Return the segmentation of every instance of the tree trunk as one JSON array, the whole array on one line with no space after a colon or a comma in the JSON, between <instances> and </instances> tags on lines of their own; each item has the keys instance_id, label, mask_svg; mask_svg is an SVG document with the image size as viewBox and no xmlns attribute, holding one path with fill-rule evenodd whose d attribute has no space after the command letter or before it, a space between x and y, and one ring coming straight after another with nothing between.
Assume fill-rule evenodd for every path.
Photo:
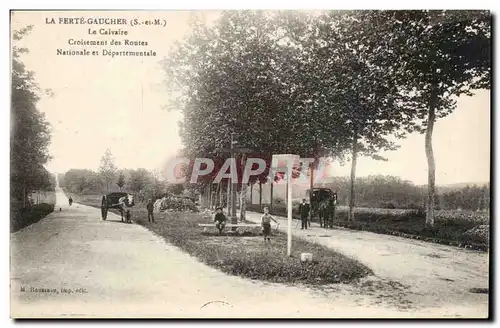
<instances>
[{"instance_id":1,"label":"tree trunk","mask_svg":"<svg viewBox=\"0 0 500 328\"><path fill-rule=\"evenodd\" d=\"M272 177L271 181L270 190L270 210L272 210L273 204L273 194L274 184L274 180Z\"/></svg>"},{"instance_id":2,"label":"tree trunk","mask_svg":"<svg viewBox=\"0 0 500 328\"><path fill-rule=\"evenodd\" d=\"M431 92L431 98L429 106L427 127L425 135L425 148L428 165L428 196L427 203L426 220L426 224L432 226L434 223L435 197L436 197L435 180L435 161L433 152L432 141L432 136L435 119L435 105L437 98L436 92L433 89Z\"/></svg>"},{"instance_id":3,"label":"tree trunk","mask_svg":"<svg viewBox=\"0 0 500 328\"><path fill-rule=\"evenodd\" d=\"M213 207L213 198L212 191L213 187L212 183L212 179L210 179L209 184L209 208L212 209Z\"/></svg>"},{"instance_id":4,"label":"tree trunk","mask_svg":"<svg viewBox=\"0 0 500 328\"><path fill-rule=\"evenodd\" d=\"M250 184L250 204L253 205L253 184Z\"/></svg>"},{"instance_id":5,"label":"tree trunk","mask_svg":"<svg viewBox=\"0 0 500 328\"><path fill-rule=\"evenodd\" d=\"M23 184L23 208L26 208L26 182L24 179Z\"/></svg>"},{"instance_id":6,"label":"tree trunk","mask_svg":"<svg viewBox=\"0 0 500 328\"><path fill-rule=\"evenodd\" d=\"M348 216L348 220L350 221L354 221L354 217L355 197L355 181L356 173L357 151L357 135L355 131L354 135L352 149L352 161L351 165L350 186L349 209Z\"/></svg>"},{"instance_id":7,"label":"tree trunk","mask_svg":"<svg viewBox=\"0 0 500 328\"><path fill-rule=\"evenodd\" d=\"M309 202L311 209L309 213L309 221L310 223L312 219L315 214L312 210L312 192L314 185L314 168L311 164L310 169L310 179L309 198Z\"/></svg>"},{"instance_id":8,"label":"tree trunk","mask_svg":"<svg viewBox=\"0 0 500 328\"><path fill-rule=\"evenodd\" d=\"M215 207L221 206L220 205L221 201L220 197L221 195L220 190L221 185L220 181L217 185L216 191L215 194Z\"/></svg>"},{"instance_id":9,"label":"tree trunk","mask_svg":"<svg viewBox=\"0 0 500 328\"><path fill-rule=\"evenodd\" d=\"M309 197L309 201L311 205L312 203L312 192L314 185L314 170L313 166L310 166L310 180Z\"/></svg>"},{"instance_id":10,"label":"tree trunk","mask_svg":"<svg viewBox=\"0 0 500 328\"><path fill-rule=\"evenodd\" d=\"M247 190L248 184L242 184L241 196L240 201L240 221L245 221L246 219L246 212L247 194Z\"/></svg>"},{"instance_id":11,"label":"tree trunk","mask_svg":"<svg viewBox=\"0 0 500 328\"><path fill-rule=\"evenodd\" d=\"M260 180L259 183L259 207L262 208L262 184Z\"/></svg>"},{"instance_id":12,"label":"tree trunk","mask_svg":"<svg viewBox=\"0 0 500 328\"><path fill-rule=\"evenodd\" d=\"M246 219L246 211L247 195L247 191L248 183L243 183L243 181L241 185L240 196L240 221L245 221ZM244 154L242 155L241 166L244 168L246 164L246 155Z\"/></svg>"}]
</instances>

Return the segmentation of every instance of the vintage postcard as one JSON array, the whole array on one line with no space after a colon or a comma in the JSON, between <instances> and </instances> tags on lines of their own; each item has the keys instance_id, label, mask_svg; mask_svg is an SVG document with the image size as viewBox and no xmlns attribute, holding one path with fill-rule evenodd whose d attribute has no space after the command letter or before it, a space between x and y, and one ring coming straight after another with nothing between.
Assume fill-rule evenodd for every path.
<instances>
[{"instance_id":1,"label":"vintage postcard","mask_svg":"<svg viewBox=\"0 0 500 328\"><path fill-rule=\"evenodd\" d=\"M11 38L10 183L10 318L411 318L490 318L490 212L491 14L489 10L264 10L60 11L11 10L10 15Z\"/></svg>"}]
</instances>

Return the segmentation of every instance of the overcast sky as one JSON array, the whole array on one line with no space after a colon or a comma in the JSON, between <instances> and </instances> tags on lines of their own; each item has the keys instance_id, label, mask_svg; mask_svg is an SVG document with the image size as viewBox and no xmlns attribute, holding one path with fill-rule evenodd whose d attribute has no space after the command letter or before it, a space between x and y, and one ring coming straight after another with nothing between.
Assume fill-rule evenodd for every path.
<instances>
[{"instance_id":1,"label":"overcast sky","mask_svg":"<svg viewBox=\"0 0 500 328\"><path fill-rule=\"evenodd\" d=\"M39 107L46 115L53 128L51 152L54 158L47 167L52 171L61 173L72 168L96 169L106 148L111 148L118 168L159 168L165 160L175 155L181 146L177 125L182 115L178 112L170 112L161 108L168 102L162 85L163 71L158 62L167 54L170 46L188 31L188 12L108 12L103 13L93 12L84 13L16 12L12 20L12 27L16 29L28 25L34 25L33 31L23 42L31 52L22 58L42 87L51 89L56 96L41 100ZM490 159L490 92L482 91L473 97L462 97L454 114L436 123L433 141L437 166L436 179L438 184L489 181ZM160 18L167 21L167 27L123 27L130 32L127 37L122 36L114 38L146 41L150 44L142 49L156 51L157 57L124 57L118 58L83 56L56 56L56 49L78 49L68 46L68 39L111 40L109 36L90 36L87 32L90 25L50 25L45 23L46 19L71 16L86 17ZM418 184L427 183L427 166L424 147L424 136L415 134L400 142L401 148L397 151L381 154L388 158L388 162L380 162L360 157L356 175L381 174L395 175ZM332 175L348 175L350 168L337 166ZM204 12L208 19L215 19L217 12Z\"/></svg>"}]
</instances>

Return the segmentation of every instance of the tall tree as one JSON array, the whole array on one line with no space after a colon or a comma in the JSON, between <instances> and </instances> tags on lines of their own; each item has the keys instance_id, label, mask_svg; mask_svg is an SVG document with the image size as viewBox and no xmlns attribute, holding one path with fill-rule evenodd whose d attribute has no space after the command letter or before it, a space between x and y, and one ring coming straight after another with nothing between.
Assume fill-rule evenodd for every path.
<instances>
[{"instance_id":1,"label":"tall tree","mask_svg":"<svg viewBox=\"0 0 500 328\"><path fill-rule=\"evenodd\" d=\"M42 90L35 80L34 73L28 70L21 60L22 54L27 53L28 49L20 45L21 40L32 31L32 25L13 32L12 73L11 98L11 155L10 159L11 173L11 197L23 201L25 207L28 192L32 189L41 188L40 183L45 184L47 175L43 166L50 158L48 147L50 143L50 125L46 120L45 115L38 110L37 105L43 94L50 94L50 90Z\"/></svg>"},{"instance_id":2,"label":"tall tree","mask_svg":"<svg viewBox=\"0 0 500 328\"><path fill-rule=\"evenodd\" d=\"M117 182L116 183L119 188L120 191L122 191L124 186L125 186L126 182L125 181L125 176L123 172L121 171L120 171Z\"/></svg>"},{"instance_id":3,"label":"tall tree","mask_svg":"<svg viewBox=\"0 0 500 328\"><path fill-rule=\"evenodd\" d=\"M147 170L143 168L138 168L140 169L130 171L130 178L128 182L128 188L130 188L133 192L137 193L144 192L146 187L151 183L151 179L150 174Z\"/></svg>"},{"instance_id":4,"label":"tall tree","mask_svg":"<svg viewBox=\"0 0 500 328\"><path fill-rule=\"evenodd\" d=\"M114 180L116 176L117 169L114 163L112 154L110 148L106 149L105 153L101 159L101 163L99 168L99 172L100 176L106 187L106 192L109 192L109 189L110 185Z\"/></svg>"},{"instance_id":5,"label":"tall tree","mask_svg":"<svg viewBox=\"0 0 500 328\"><path fill-rule=\"evenodd\" d=\"M405 106L405 97L401 93L394 77L394 72L387 64L386 55L392 50L380 40L383 36L378 31L378 26L385 23L379 19L379 13L375 11L348 11L346 12L329 12L320 16L313 28L317 36L313 45L314 56L311 65L317 67L313 82L313 89L317 90L315 100L323 110L322 121L336 133L335 138L331 138L329 148L337 147L341 156L345 145L350 145L351 165L349 208L349 219L354 220L356 168L357 159L359 155L367 156L377 160L386 160L377 153L383 150L394 150L398 148L393 139L404 137L406 131L412 124L411 107Z\"/></svg>"},{"instance_id":6,"label":"tall tree","mask_svg":"<svg viewBox=\"0 0 500 328\"><path fill-rule=\"evenodd\" d=\"M386 13L386 23L392 29L390 41L393 47L393 53L388 55L388 59L392 60L400 73L400 83L411 97L417 109L414 115L420 122L420 131L425 133L425 148L428 165L428 189L426 223L430 225L434 225L434 211L436 199L435 172L436 166L432 144L433 129L435 121L448 115L456 108L457 98L461 95L472 96L475 89L490 89L491 17L490 11L449 11L399 11Z\"/></svg>"},{"instance_id":7,"label":"tall tree","mask_svg":"<svg viewBox=\"0 0 500 328\"><path fill-rule=\"evenodd\" d=\"M196 21L193 27L193 34L186 40L178 45L165 64L169 85L178 93L175 106L184 112L184 120L181 125L181 137L186 148L185 153L190 157L216 157L225 160L229 154L216 151L221 148L228 148L231 133L237 134L240 147L250 148L255 152L247 157L264 156L269 167L272 153L291 153L309 157L328 136L323 129L317 129L314 124L322 113L313 111L316 107L308 95L310 88L303 87L304 81L312 73L304 70L307 57L303 55L304 43L311 34L307 29L307 15L286 15L282 16L260 11L226 11L211 29ZM255 181L266 182L267 173L262 173ZM246 188L242 188L242 206L246 200ZM201 183L206 184L212 176L207 176ZM328 131L331 139L334 135L333 131ZM297 38L292 43L290 34Z\"/></svg>"}]
</instances>

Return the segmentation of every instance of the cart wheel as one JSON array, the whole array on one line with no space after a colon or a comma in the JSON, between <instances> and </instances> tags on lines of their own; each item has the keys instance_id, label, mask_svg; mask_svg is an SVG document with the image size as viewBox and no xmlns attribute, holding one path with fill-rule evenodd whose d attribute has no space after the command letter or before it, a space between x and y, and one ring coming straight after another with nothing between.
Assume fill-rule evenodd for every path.
<instances>
[{"instance_id":1,"label":"cart wheel","mask_svg":"<svg viewBox=\"0 0 500 328\"><path fill-rule=\"evenodd\" d=\"M105 220L106 220L108 211L106 198L107 197L103 196L101 206L101 211L102 219Z\"/></svg>"}]
</instances>

